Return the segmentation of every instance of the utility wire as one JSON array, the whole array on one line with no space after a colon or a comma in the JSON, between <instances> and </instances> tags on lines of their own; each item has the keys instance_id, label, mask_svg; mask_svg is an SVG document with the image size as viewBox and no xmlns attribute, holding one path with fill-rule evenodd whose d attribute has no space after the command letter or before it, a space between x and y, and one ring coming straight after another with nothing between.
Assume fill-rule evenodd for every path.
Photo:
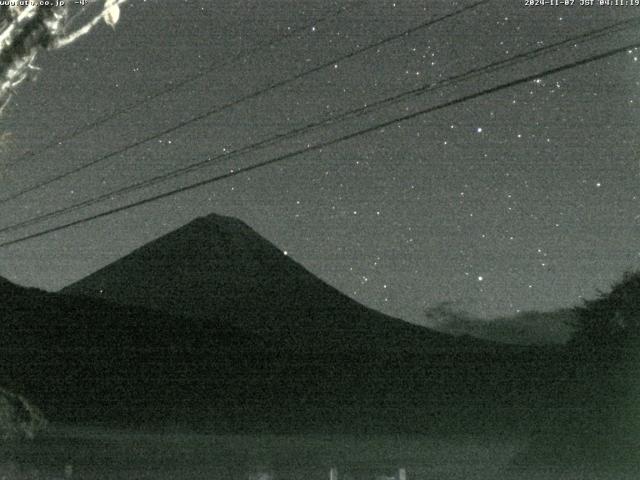
<instances>
[{"instance_id":1,"label":"utility wire","mask_svg":"<svg viewBox=\"0 0 640 480\"><path fill-rule=\"evenodd\" d=\"M616 22L608 26L599 28L526 52L521 53L497 62L485 66L472 69L466 72L444 80L432 83L429 88L419 87L409 91L401 95L403 99L408 97L421 95L428 91L451 85L453 82L464 81L505 68L511 67L541 55L551 53L568 44L576 44L582 42L587 42L607 35L611 33L615 33L630 29L640 24L640 17L633 17L633 18ZM370 105L373 106L381 106L398 99L396 96Z\"/></svg>"},{"instance_id":2,"label":"utility wire","mask_svg":"<svg viewBox=\"0 0 640 480\"><path fill-rule=\"evenodd\" d=\"M15 164L27 158L39 155L63 143L73 139L80 135L92 130L123 114L127 113L148 102L180 89L186 85L205 77L215 70L223 68L237 61L251 56L263 50L267 50L299 33L308 32L311 27L316 26L340 15L344 12L357 8L364 4L366 0L353 2L350 6L344 6L336 11L298 28L289 31L283 35L269 42L257 44L249 51L241 52L222 62L214 62L207 66L203 71L189 75L178 82L170 82L159 90L111 112L62 136L58 137L37 150L26 152L14 159L11 163Z\"/></svg>"},{"instance_id":3,"label":"utility wire","mask_svg":"<svg viewBox=\"0 0 640 480\"><path fill-rule=\"evenodd\" d=\"M480 67L474 68L463 73L452 76L434 83L426 84L391 97L382 99L354 109L310 123L287 132L276 135L237 149L146 179L138 181L134 183L83 201L22 221L0 228L0 234L9 232L42 222L42 221L111 199L116 196L139 190L192 172L235 157L239 155L253 152L294 136L304 134L314 129L348 119L370 113L392 103L396 103L409 97L420 95L438 90L444 87L468 80L475 77L501 69L513 66L523 62L560 49L563 46L581 41L589 41L612 32L617 32L631 27L640 23L640 16L632 19L622 21L575 36L529 51L514 55L506 59Z\"/></svg>"},{"instance_id":4,"label":"utility wire","mask_svg":"<svg viewBox=\"0 0 640 480\"><path fill-rule=\"evenodd\" d=\"M195 116L146 137L142 139L110 152L89 162L15 193L0 200L0 206L10 201L100 163L148 142L154 140L218 113L298 80L326 68L393 41L440 22L456 16L487 3L492 0L480 0L468 6L459 9L451 13L440 16L399 33L387 37L372 44L358 49L288 78L274 83L266 87Z\"/></svg>"},{"instance_id":5,"label":"utility wire","mask_svg":"<svg viewBox=\"0 0 640 480\"><path fill-rule=\"evenodd\" d=\"M383 122L345 135L282 155L248 166L159 194L63 224L11 240L0 243L0 248L20 243L65 229L147 204L207 185L244 173L289 159L305 153L315 151L403 122L452 106L472 100L544 77L585 65L617 55L636 48L640 48L639 42L620 47L583 59L510 81L430 107Z\"/></svg>"}]
</instances>

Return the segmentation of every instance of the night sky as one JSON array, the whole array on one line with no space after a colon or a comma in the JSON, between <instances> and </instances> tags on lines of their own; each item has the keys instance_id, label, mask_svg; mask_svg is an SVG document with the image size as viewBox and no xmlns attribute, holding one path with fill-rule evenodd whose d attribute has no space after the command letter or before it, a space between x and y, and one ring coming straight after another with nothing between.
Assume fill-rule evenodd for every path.
<instances>
[{"instance_id":1,"label":"night sky","mask_svg":"<svg viewBox=\"0 0 640 480\"><path fill-rule=\"evenodd\" d=\"M425 308L447 300L475 314L493 316L534 309L548 310L577 304L582 296L591 297L640 263L640 170L638 128L640 113L640 51L632 50L607 59L534 80L191 191L49 235L0 249L0 275L18 283L56 290L121 257L129 251L200 216L215 212L240 218L315 274L364 304L410 321L420 321ZM470 1L411 0L135 1L125 6L115 31L105 25L69 48L39 55L39 78L22 86L1 119L2 137L0 199L195 116L406 29L474 3ZM173 169L216 156L327 117L638 15L640 7L624 6L525 6L525 0L496 0L319 71L144 144L61 180L0 205L0 228ZM162 184L1 236L4 241L311 145L421 109L640 40L640 23L618 33L567 46L554 53L415 97L351 120L336 123L245 156L235 157ZM196 79L41 153L26 156L93 121L195 75ZM309 27L268 48L257 48L303 26Z\"/></svg>"}]
</instances>

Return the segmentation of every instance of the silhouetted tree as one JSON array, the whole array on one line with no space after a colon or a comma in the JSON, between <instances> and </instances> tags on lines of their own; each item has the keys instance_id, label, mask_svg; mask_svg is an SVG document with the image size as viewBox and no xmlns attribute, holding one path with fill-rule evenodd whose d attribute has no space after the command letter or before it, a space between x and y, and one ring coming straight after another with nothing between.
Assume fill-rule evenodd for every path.
<instances>
[{"instance_id":1,"label":"silhouetted tree","mask_svg":"<svg viewBox=\"0 0 640 480\"><path fill-rule=\"evenodd\" d=\"M606 293L601 293L599 297L593 300L586 300L583 305L576 307L577 319L573 324L575 333L570 344L584 355L583 360L591 360L603 363L603 367L617 363L635 359L635 352L639 346L640 332L640 272L625 272L622 280L614 284L610 292Z\"/></svg>"},{"instance_id":2,"label":"silhouetted tree","mask_svg":"<svg viewBox=\"0 0 640 480\"><path fill-rule=\"evenodd\" d=\"M575 329L574 336L567 345L566 374L560 383L558 391L559 405L534 435L528 449L517 460L517 464L576 465L610 469L637 469L640 465L640 454L637 449L640 439L640 380L637 375L640 370L639 340L640 336L640 272L629 272L606 293L602 293L595 299L586 301L575 309L577 320L570 323ZM612 473L604 478L616 478Z\"/></svg>"}]
</instances>

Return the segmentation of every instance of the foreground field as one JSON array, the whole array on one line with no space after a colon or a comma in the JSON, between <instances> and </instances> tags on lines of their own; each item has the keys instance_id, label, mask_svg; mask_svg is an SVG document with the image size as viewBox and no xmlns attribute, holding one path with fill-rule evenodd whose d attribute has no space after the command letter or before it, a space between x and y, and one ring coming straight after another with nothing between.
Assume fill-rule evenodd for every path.
<instances>
[{"instance_id":1,"label":"foreground field","mask_svg":"<svg viewBox=\"0 0 640 480\"><path fill-rule=\"evenodd\" d=\"M31 442L2 447L0 470L0 478L4 480L49 479L75 478L80 479L167 479L206 480L225 479L265 479L299 480L330 479L330 468L335 468L339 479L364 480L398 477L399 468L405 469L407 479L479 480L499 478L526 479L561 478L565 479L628 478L622 471L616 474L585 471L578 469L549 468L530 470L515 470L510 467L511 458L526 445L526 440L515 438L492 438L472 436L455 436L439 438L424 436L273 435L202 435L179 433L162 434L83 428L52 427L47 434Z\"/></svg>"}]
</instances>

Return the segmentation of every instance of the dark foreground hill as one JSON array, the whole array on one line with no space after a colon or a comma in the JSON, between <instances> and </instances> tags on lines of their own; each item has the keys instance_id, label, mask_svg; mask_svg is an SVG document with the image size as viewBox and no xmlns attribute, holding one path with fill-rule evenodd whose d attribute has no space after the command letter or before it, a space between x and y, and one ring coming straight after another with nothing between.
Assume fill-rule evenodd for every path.
<instances>
[{"instance_id":1,"label":"dark foreground hill","mask_svg":"<svg viewBox=\"0 0 640 480\"><path fill-rule=\"evenodd\" d=\"M139 307L121 306L102 300L54 294L3 283L0 289L0 345L3 361L0 365L0 384L33 400L50 420L83 424L90 423L160 427L171 426L220 431L427 431L437 429L468 431L534 422L539 409L553 394L557 352L547 349L506 347L450 337L439 348L431 349L441 336L428 331L412 337L389 330L389 336L367 345L358 331L342 331L347 349L334 345L327 351L299 348L300 343L282 345L218 320L172 316ZM301 342L313 342L315 337L300 334Z\"/></svg>"},{"instance_id":2,"label":"dark foreground hill","mask_svg":"<svg viewBox=\"0 0 640 480\"><path fill-rule=\"evenodd\" d=\"M3 354L0 369L0 383L12 390L23 394L42 408L49 419L78 422L100 421L154 421L190 404L205 403L204 387L199 391L194 384L200 375L209 377L208 393L223 390L232 391L233 385L226 384L233 373L241 375L240 361L244 351L255 345L259 348L257 339L232 327L212 326L203 321L174 317L138 308L122 307L97 300L73 298L25 288L2 282L0 286L0 348ZM206 363L202 356L207 351Z\"/></svg>"},{"instance_id":3,"label":"dark foreground hill","mask_svg":"<svg viewBox=\"0 0 640 480\"><path fill-rule=\"evenodd\" d=\"M563 375L561 348L511 346L437 333L375 312L350 299L318 279L238 220L212 216L196 221L141 248L58 294L19 287L5 281L0 282L0 346L3 354L0 382L34 401L53 420L96 423L145 424L153 427L170 425L218 431L404 431L501 429L507 426L529 427L554 404L558 379Z\"/></svg>"}]
</instances>

